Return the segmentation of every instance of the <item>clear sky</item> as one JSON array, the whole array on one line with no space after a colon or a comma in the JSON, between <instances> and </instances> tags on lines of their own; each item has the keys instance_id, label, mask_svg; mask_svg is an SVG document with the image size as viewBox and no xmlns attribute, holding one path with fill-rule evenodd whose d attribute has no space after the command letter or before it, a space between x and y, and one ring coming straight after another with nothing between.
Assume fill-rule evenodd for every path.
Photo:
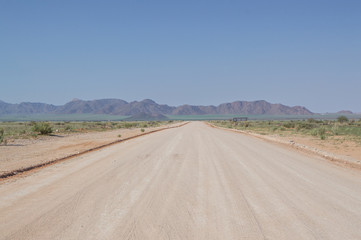
<instances>
[{"instance_id":1,"label":"clear sky","mask_svg":"<svg viewBox=\"0 0 361 240\"><path fill-rule=\"evenodd\" d=\"M361 113L361 0L271 0L256 0L152 1L148 0L110 1L22 0L0 0L0 100L12 103L27 102L43 102L61 105L75 98L87 100L105 98L118 98L128 101L141 100L147 98L170 105L193 104L212 105L239 100L261 100L293 106L302 105L315 112L332 112L345 109Z\"/></svg>"}]
</instances>

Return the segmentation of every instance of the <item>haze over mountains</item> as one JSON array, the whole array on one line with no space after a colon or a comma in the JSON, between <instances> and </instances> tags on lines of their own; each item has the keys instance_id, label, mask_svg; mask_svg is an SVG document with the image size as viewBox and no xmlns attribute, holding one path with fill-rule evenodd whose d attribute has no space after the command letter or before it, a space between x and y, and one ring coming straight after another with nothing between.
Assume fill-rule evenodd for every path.
<instances>
[{"instance_id":1,"label":"haze over mountains","mask_svg":"<svg viewBox=\"0 0 361 240\"><path fill-rule=\"evenodd\" d=\"M135 115L143 113L148 114L181 115L194 115L217 114L233 114L256 115L312 115L313 113L304 107L300 106L291 107L280 104L273 104L263 100L257 101L237 101L230 103L224 103L217 106L205 106L183 105L176 107L163 104L158 104L152 100L148 99L140 101L127 102L119 99L105 99L85 101L85 100L74 99L64 105L58 106L42 103L35 103L25 102L18 104L12 104L0 101L0 115L15 114L90 114L105 114L129 116Z\"/></svg>"}]
</instances>

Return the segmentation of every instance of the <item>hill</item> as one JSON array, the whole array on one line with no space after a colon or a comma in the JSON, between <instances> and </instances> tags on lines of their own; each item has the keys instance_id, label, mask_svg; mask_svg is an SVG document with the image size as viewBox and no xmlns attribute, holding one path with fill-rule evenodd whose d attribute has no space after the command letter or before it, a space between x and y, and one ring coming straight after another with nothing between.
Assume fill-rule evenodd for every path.
<instances>
[{"instance_id":1,"label":"hill","mask_svg":"<svg viewBox=\"0 0 361 240\"><path fill-rule=\"evenodd\" d=\"M183 105L176 107L163 104L159 104L149 99L138 101L128 102L118 99L105 99L85 101L84 100L75 99L63 105L59 106L43 103L32 103L28 102L17 104L12 104L0 101L0 115L15 114L46 114L50 113L57 114L105 114L127 116L137 116L137 114L147 114L152 116L152 114L173 115L194 115L217 114L232 114L255 115L312 115L313 113L306 108L301 106L296 106L292 107L280 104L273 104L263 100L250 102L248 101L237 101L230 103L224 103L217 106L205 106Z\"/></svg>"},{"instance_id":2,"label":"hill","mask_svg":"<svg viewBox=\"0 0 361 240\"><path fill-rule=\"evenodd\" d=\"M343 114L348 115L353 114L353 112L348 110L343 110L339 111L335 114Z\"/></svg>"}]
</instances>

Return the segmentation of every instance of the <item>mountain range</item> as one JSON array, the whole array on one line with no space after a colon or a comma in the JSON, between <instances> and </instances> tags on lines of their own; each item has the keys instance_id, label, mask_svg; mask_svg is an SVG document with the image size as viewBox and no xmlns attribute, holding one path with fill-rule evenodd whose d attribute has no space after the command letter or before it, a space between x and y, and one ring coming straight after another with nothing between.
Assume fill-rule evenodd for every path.
<instances>
[{"instance_id":1,"label":"mountain range","mask_svg":"<svg viewBox=\"0 0 361 240\"><path fill-rule=\"evenodd\" d=\"M0 115L17 114L90 114L105 114L129 116L145 113L145 114L184 115L228 114L257 115L312 115L313 113L306 108L301 106L296 106L292 107L280 104L273 104L263 100L255 101L237 101L230 103L224 103L217 106L211 106L183 105L176 107L163 104L159 104L149 99L138 101L129 102L119 99L82 100L78 99L75 99L63 105L59 106L43 103L35 103L25 102L18 104L12 104L0 101Z\"/></svg>"}]
</instances>

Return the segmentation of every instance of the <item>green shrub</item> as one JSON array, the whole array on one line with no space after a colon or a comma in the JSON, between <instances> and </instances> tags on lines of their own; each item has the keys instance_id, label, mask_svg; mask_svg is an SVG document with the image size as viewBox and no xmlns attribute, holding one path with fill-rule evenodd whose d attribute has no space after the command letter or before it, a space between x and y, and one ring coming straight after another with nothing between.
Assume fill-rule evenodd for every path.
<instances>
[{"instance_id":1,"label":"green shrub","mask_svg":"<svg viewBox=\"0 0 361 240\"><path fill-rule=\"evenodd\" d=\"M326 128L322 127L321 126L318 130L318 132L321 136L321 134L325 134L326 132Z\"/></svg>"},{"instance_id":2,"label":"green shrub","mask_svg":"<svg viewBox=\"0 0 361 240\"><path fill-rule=\"evenodd\" d=\"M337 119L338 122L341 123L348 122L349 121L347 117L345 116L339 116Z\"/></svg>"},{"instance_id":3,"label":"green shrub","mask_svg":"<svg viewBox=\"0 0 361 240\"><path fill-rule=\"evenodd\" d=\"M291 122L287 122L282 125L286 128L294 128L295 127L295 123Z\"/></svg>"},{"instance_id":4,"label":"green shrub","mask_svg":"<svg viewBox=\"0 0 361 240\"><path fill-rule=\"evenodd\" d=\"M53 132L53 130L49 123L43 122L38 122L40 123L35 123L35 125L33 127L33 131L42 134L40 135L44 135L49 134Z\"/></svg>"},{"instance_id":5,"label":"green shrub","mask_svg":"<svg viewBox=\"0 0 361 240\"><path fill-rule=\"evenodd\" d=\"M326 128L322 127L318 128L316 128L311 130L311 135L314 136L321 136L319 137L323 140L326 139Z\"/></svg>"},{"instance_id":6,"label":"green shrub","mask_svg":"<svg viewBox=\"0 0 361 240\"><path fill-rule=\"evenodd\" d=\"M309 130L314 128L314 124L305 122L300 122L299 124L298 122L297 129L296 127L297 131L298 131L302 129L306 129Z\"/></svg>"},{"instance_id":7,"label":"green shrub","mask_svg":"<svg viewBox=\"0 0 361 240\"><path fill-rule=\"evenodd\" d=\"M323 127L322 127L318 129L318 134L322 140L326 139L326 129Z\"/></svg>"},{"instance_id":8,"label":"green shrub","mask_svg":"<svg viewBox=\"0 0 361 240\"><path fill-rule=\"evenodd\" d=\"M0 130L0 143L2 143L4 139L4 130L2 127Z\"/></svg>"},{"instance_id":9,"label":"green shrub","mask_svg":"<svg viewBox=\"0 0 361 240\"><path fill-rule=\"evenodd\" d=\"M144 132L146 130L144 129L142 127L141 132Z\"/></svg>"}]
</instances>

